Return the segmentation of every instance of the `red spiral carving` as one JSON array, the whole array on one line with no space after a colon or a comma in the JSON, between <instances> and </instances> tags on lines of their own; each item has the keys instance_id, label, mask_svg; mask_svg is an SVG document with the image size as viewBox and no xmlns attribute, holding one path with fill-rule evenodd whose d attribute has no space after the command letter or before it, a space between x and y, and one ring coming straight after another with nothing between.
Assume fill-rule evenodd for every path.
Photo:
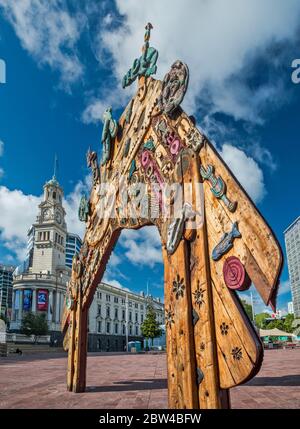
<instances>
[{"instance_id":1,"label":"red spiral carving","mask_svg":"<svg viewBox=\"0 0 300 429\"><path fill-rule=\"evenodd\" d=\"M225 260L223 267L223 275L226 286L230 289L234 290L243 291L248 289L251 285L251 281L245 270L244 266L241 262L237 257L231 256Z\"/></svg>"}]
</instances>

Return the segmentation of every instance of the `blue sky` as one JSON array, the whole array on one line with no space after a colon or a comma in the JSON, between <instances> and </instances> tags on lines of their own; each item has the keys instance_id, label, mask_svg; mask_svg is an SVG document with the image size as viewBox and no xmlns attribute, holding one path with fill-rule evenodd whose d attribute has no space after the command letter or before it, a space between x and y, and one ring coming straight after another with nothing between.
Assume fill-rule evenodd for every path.
<instances>
[{"instance_id":1,"label":"blue sky","mask_svg":"<svg viewBox=\"0 0 300 429\"><path fill-rule=\"evenodd\" d=\"M184 60L190 68L190 85L183 106L187 113L195 115L198 124L211 139L271 225L284 249L283 231L300 213L298 192L300 147L299 140L300 84L294 84L291 79L293 59L300 58L300 1L255 0L251 1L229 0L224 7L222 0L202 1L190 0L188 8L177 0L138 2L133 0L97 2L93 0L72 1L56 0L49 2L41 0L0 0L0 58L6 62L7 82L0 85L0 262L12 263L23 257L27 227L34 221L44 182L52 175L54 153L59 154L59 180L65 190L68 229L82 234L84 228L77 219L77 207L80 195L88 186L88 172L84 156L89 146L101 152L102 111L111 104L116 118L120 115L135 88L121 89L121 78L139 54L143 41L144 25L150 20L154 27L150 41L159 51L157 78L162 78L176 59ZM106 280L137 291L148 288L153 295L163 297L163 272L158 237L150 230L123 233L109 265ZM286 308L290 299L287 267L285 263L278 308ZM261 301L256 299L257 312L263 309Z\"/></svg>"}]
</instances>

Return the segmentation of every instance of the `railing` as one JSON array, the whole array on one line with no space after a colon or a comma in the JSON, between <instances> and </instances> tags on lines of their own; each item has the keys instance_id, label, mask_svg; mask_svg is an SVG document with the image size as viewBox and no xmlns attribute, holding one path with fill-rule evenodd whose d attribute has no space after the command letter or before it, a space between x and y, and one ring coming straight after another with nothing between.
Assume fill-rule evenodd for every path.
<instances>
[{"instance_id":1,"label":"railing","mask_svg":"<svg viewBox=\"0 0 300 429\"><path fill-rule=\"evenodd\" d=\"M66 283L66 279L63 279L62 277L54 275L55 274L42 274L32 273L29 273L25 274L21 274L15 277L14 278L14 282L25 280L42 280L40 281L49 280L47 281L52 280L55 282L58 282L62 284L64 284Z\"/></svg>"},{"instance_id":2,"label":"railing","mask_svg":"<svg viewBox=\"0 0 300 429\"><path fill-rule=\"evenodd\" d=\"M11 333L1 332L0 335L0 343L5 343L9 342L16 343L35 343L35 337L34 335L28 336L21 334ZM49 344L50 342L50 337L49 335L45 335L43 336L38 336L37 341L37 343L42 344Z\"/></svg>"}]
</instances>

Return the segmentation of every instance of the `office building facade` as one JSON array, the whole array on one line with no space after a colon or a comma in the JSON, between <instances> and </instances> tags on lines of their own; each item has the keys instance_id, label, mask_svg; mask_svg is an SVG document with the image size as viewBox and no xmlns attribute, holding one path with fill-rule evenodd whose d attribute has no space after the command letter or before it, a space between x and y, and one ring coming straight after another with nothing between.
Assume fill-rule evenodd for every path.
<instances>
[{"instance_id":1,"label":"office building facade","mask_svg":"<svg viewBox=\"0 0 300 429\"><path fill-rule=\"evenodd\" d=\"M73 257L74 255L79 253L81 248L82 242L81 238L76 234L71 233L67 233L66 244L66 259L65 263L67 267L72 268L72 263Z\"/></svg>"},{"instance_id":2,"label":"office building facade","mask_svg":"<svg viewBox=\"0 0 300 429\"><path fill-rule=\"evenodd\" d=\"M295 318L300 318L300 215L284 232L285 242L287 257L289 276L291 288L293 306Z\"/></svg>"},{"instance_id":3,"label":"office building facade","mask_svg":"<svg viewBox=\"0 0 300 429\"><path fill-rule=\"evenodd\" d=\"M0 313L4 316L9 319L11 316L12 306L13 284L13 274L15 267L13 266L0 264Z\"/></svg>"}]
</instances>

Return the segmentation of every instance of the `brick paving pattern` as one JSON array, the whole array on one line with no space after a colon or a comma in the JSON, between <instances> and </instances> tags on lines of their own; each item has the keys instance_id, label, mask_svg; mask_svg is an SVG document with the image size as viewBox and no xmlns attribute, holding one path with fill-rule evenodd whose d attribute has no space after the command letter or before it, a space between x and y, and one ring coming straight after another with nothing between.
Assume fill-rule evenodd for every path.
<instances>
[{"instance_id":1,"label":"brick paving pattern","mask_svg":"<svg viewBox=\"0 0 300 429\"><path fill-rule=\"evenodd\" d=\"M66 391L66 372L67 364L66 355L54 354L45 356L27 356L0 358L0 408L107 408L111 409L130 408L139 408L162 409L167 407L166 354L151 355L109 354L89 354L88 359L87 384L87 392L76 394ZM266 351L263 366L257 377L245 385L231 389L231 398L232 408L300 408L300 349L292 350L272 350Z\"/></svg>"}]
</instances>

